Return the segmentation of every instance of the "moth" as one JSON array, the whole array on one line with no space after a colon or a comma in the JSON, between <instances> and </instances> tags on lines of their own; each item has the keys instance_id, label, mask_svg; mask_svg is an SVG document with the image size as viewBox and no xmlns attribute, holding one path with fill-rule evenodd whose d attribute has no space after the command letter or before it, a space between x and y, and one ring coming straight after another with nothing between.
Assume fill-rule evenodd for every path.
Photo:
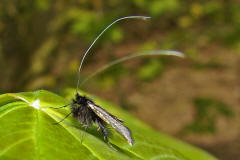
<instances>
[{"instance_id":1,"label":"moth","mask_svg":"<svg viewBox=\"0 0 240 160\"><path fill-rule=\"evenodd\" d=\"M109 125L121 135L127 141L129 145L133 146L134 142L130 129L128 127L124 126L123 121L119 119L115 116L111 114L96 104L91 100L85 96L81 95L78 91L80 79L80 72L85 58L91 48L98 39L107 29L120 20L129 19L133 18L134 19L146 19L151 17L143 16L126 16L128 17L124 17L117 19L107 26L96 38L91 44L83 56L80 65L78 69L78 80L77 84L75 97L70 104L67 105L59 108L67 107L66 106L70 105L71 111L65 118L60 121L61 122L62 121L70 115L74 115L72 116L81 123L85 128L92 126L93 123L97 124L103 134L104 138L105 141L111 146L110 142L108 140L109 133L107 127L107 125Z\"/></svg>"},{"instance_id":2,"label":"moth","mask_svg":"<svg viewBox=\"0 0 240 160\"><path fill-rule=\"evenodd\" d=\"M83 126L87 126L87 127L92 125L92 123L96 123L98 125L102 132L104 136L104 140L110 145L111 145L108 140L108 130L106 126L107 124L109 125L117 131L120 135L124 137L131 146L133 145L133 140L131 132L128 127L127 127L123 125L123 121L119 119L102 108L96 104L88 98L84 96L82 96L77 93L75 96L71 105L71 112L74 118L76 118Z\"/></svg>"}]
</instances>

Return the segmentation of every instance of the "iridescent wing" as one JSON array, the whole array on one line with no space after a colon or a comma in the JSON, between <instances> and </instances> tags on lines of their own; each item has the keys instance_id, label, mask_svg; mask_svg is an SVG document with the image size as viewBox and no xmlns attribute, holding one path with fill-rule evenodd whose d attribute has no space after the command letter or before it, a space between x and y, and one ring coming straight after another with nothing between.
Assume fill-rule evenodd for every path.
<instances>
[{"instance_id":1,"label":"iridescent wing","mask_svg":"<svg viewBox=\"0 0 240 160\"><path fill-rule=\"evenodd\" d=\"M131 146L133 145L133 139L131 133L131 132L127 127L122 124L123 121L118 119L118 118L112 115L102 108L98 106L91 101L89 100L87 103L89 108L91 108L95 114L96 114L104 121L112 127L123 137L124 137Z\"/></svg>"}]
</instances>

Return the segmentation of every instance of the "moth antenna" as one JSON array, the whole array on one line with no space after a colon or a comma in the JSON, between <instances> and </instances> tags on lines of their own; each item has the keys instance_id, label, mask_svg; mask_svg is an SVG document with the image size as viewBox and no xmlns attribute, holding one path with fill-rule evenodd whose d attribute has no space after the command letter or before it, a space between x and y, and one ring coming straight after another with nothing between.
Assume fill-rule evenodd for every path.
<instances>
[{"instance_id":1,"label":"moth antenna","mask_svg":"<svg viewBox=\"0 0 240 160\"><path fill-rule=\"evenodd\" d=\"M141 19L145 20L151 18L150 16L125 16L127 17L122 17L117 19L110 24L101 32L100 33L94 40L88 48L84 54L81 60L81 62L78 69L78 78L76 90L76 93L78 93L79 86L80 80L80 72L84 61L86 56L97 40L102 36L104 32L114 24L118 22L119 21L126 19Z\"/></svg>"}]
</instances>

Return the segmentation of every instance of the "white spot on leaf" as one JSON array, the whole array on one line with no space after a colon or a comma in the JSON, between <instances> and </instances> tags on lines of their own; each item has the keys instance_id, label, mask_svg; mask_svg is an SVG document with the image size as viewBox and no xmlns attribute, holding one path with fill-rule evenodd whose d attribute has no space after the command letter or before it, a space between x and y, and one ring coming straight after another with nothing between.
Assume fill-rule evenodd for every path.
<instances>
[{"instance_id":1,"label":"white spot on leaf","mask_svg":"<svg viewBox=\"0 0 240 160\"><path fill-rule=\"evenodd\" d=\"M41 100L37 99L35 101L30 104L30 105L36 109L40 109L40 101Z\"/></svg>"}]
</instances>

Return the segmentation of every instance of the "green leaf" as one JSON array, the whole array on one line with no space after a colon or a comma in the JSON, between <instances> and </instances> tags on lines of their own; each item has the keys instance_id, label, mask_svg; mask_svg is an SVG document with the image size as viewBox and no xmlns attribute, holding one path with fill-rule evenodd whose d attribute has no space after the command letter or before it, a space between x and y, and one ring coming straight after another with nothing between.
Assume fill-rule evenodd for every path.
<instances>
[{"instance_id":1,"label":"green leaf","mask_svg":"<svg viewBox=\"0 0 240 160\"><path fill-rule=\"evenodd\" d=\"M156 59L154 59L150 61L146 64L140 67L140 68L137 73L138 76L141 80L146 81L151 81L156 78L163 73L164 68L164 64L160 61Z\"/></svg>"},{"instance_id":2,"label":"green leaf","mask_svg":"<svg viewBox=\"0 0 240 160\"><path fill-rule=\"evenodd\" d=\"M58 122L66 116L69 111L69 107L62 109L52 109L48 107L58 107L63 106L69 103L69 101L48 91L41 90L34 92L13 93L0 95L0 154L0 159L59 159L75 159L92 160L96 159L107 160L147 159L176 160L185 160L189 159L198 160L212 160L216 159L204 151L164 135L157 132L122 110L115 106L109 103L92 96L90 96L96 103L121 119L125 120L125 125L129 127L132 131L135 142L133 147L129 146L127 142L117 133L113 129L110 141L117 150L117 151L108 146L104 141L101 133L97 131L97 126L90 127L86 132L83 140L81 144L82 134L84 131L80 124L70 117L56 125L54 123ZM72 89L70 93L74 96Z\"/></svg>"},{"instance_id":3,"label":"green leaf","mask_svg":"<svg viewBox=\"0 0 240 160\"><path fill-rule=\"evenodd\" d=\"M228 118L232 117L234 112L231 110L229 106L219 100L208 97L197 97L194 99L194 103L195 113L196 114L192 123L186 125L183 129L182 133L190 132L197 133L212 133L216 132L216 119L221 116Z\"/></svg>"},{"instance_id":4,"label":"green leaf","mask_svg":"<svg viewBox=\"0 0 240 160\"><path fill-rule=\"evenodd\" d=\"M155 0L151 3L149 3L148 8L149 11L152 15L157 16L161 15L165 13L173 12L179 9L180 6L179 1L175 0L164 0L158 1L160 0Z\"/></svg>"}]
</instances>

